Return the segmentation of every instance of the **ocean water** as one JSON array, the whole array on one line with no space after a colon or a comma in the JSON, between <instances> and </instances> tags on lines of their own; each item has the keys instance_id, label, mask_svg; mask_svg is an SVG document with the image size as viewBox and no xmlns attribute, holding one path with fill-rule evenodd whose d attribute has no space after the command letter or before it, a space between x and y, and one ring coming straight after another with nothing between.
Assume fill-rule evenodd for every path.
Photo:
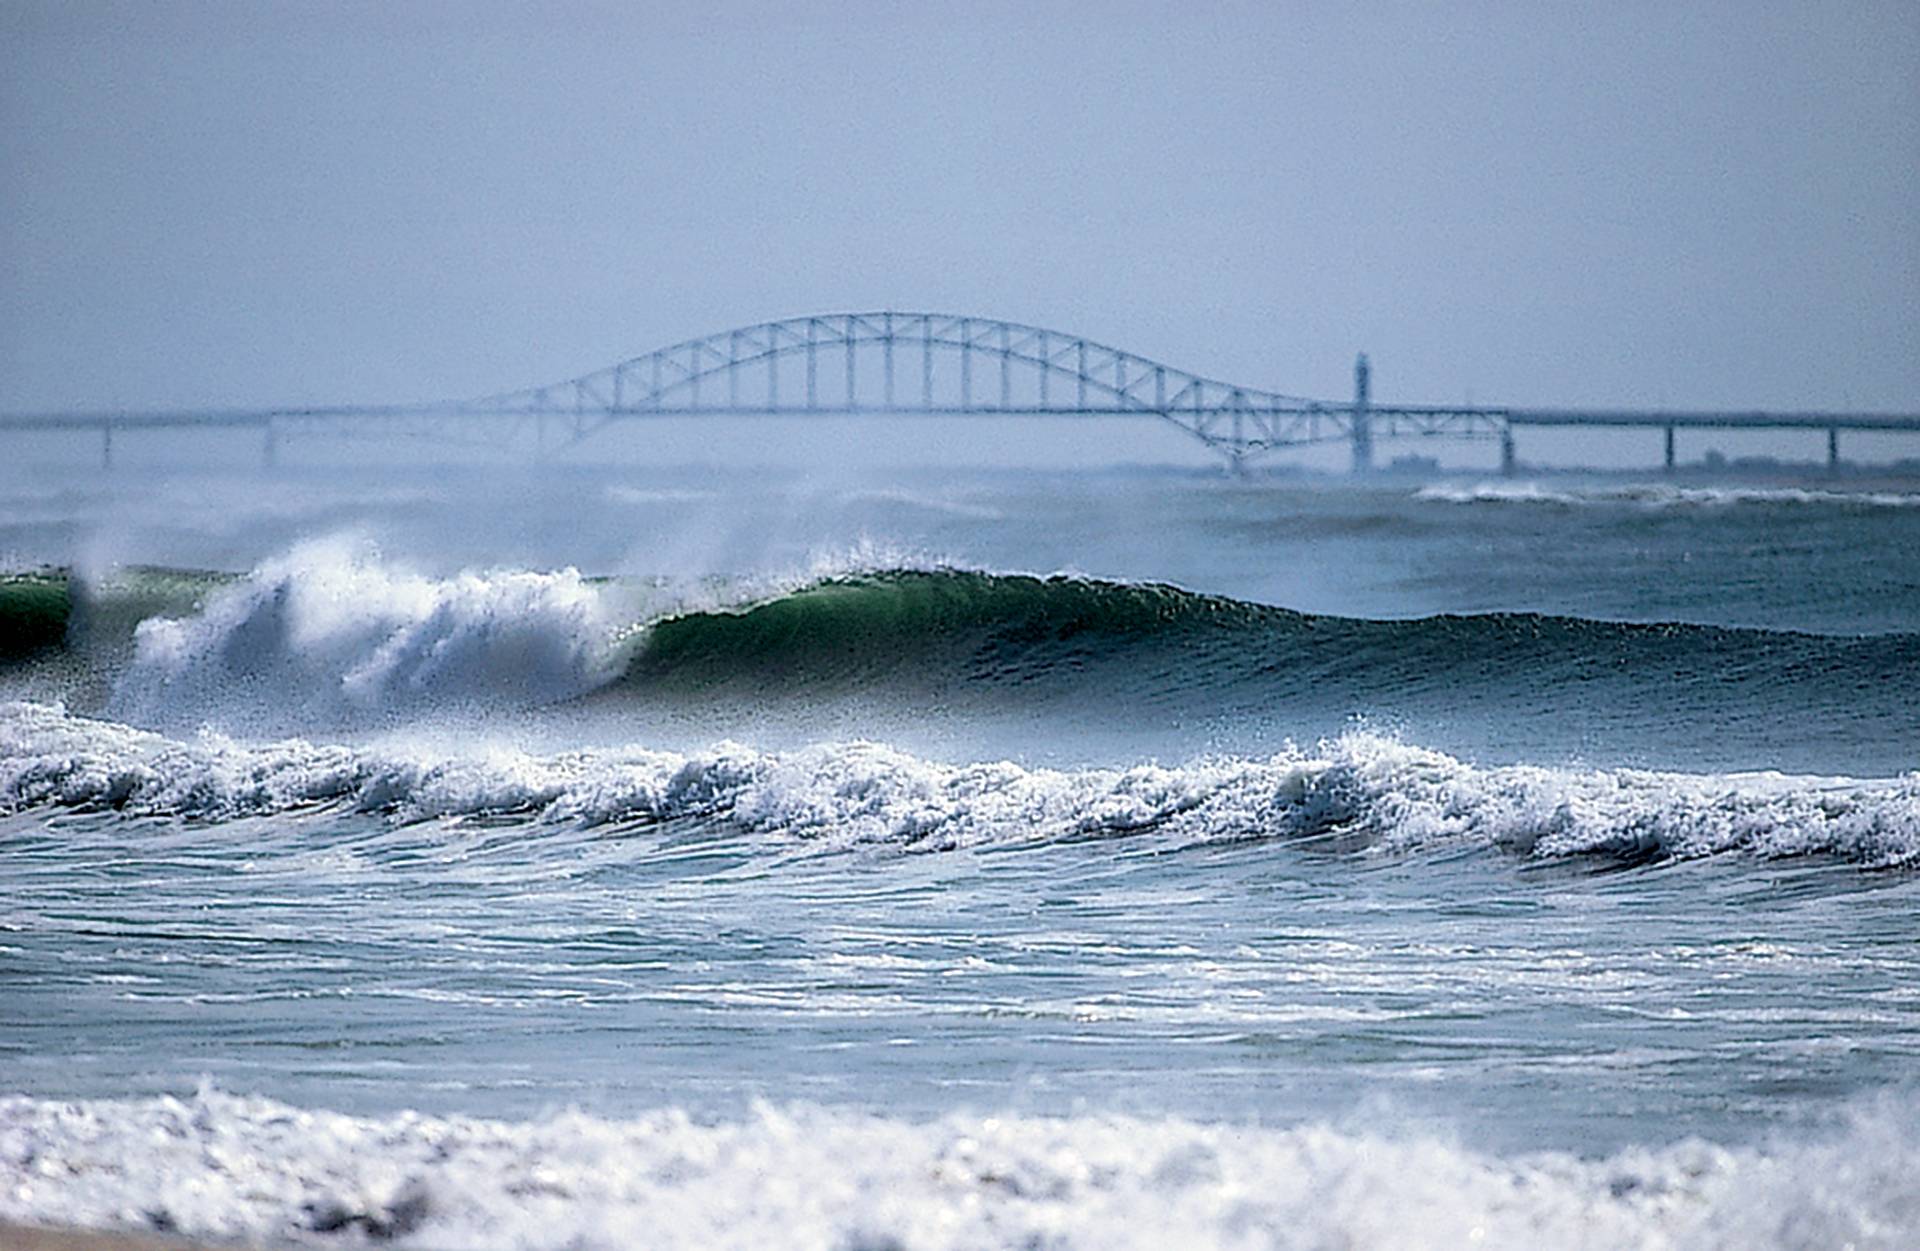
<instances>
[{"instance_id":1,"label":"ocean water","mask_svg":"<svg viewBox=\"0 0 1920 1251\"><path fill-rule=\"evenodd\" d=\"M0 486L0 666L0 1219L296 1242L468 1248L709 1247L1907 1247L1920 1240L1920 487L1255 479L1166 471L806 476L552 466L538 473L280 470L270 481L207 472Z\"/></svg>"}]
</instances>

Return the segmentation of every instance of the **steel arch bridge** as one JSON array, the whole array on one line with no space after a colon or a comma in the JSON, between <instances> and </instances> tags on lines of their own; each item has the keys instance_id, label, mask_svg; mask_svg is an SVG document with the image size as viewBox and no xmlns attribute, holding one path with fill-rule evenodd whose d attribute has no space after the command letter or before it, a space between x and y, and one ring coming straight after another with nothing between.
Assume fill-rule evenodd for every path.
<instances>
[{"instance_id":1,"label":"steel arch bridge","mask_svg":"<svg viewBox=\"0 0 1920 1251\"><path fill-rule=\"evenodd\" d=\"M452 441L486 434L475 419L504 418L535 426L542 445L556 420L569 442L578 443L619 422L695 416L915 415L1146 418L1169 422L1240 467L1248 458L1276 450L1342 441L1350 443L1355 470L1370 468L1375 440L1411 436L1499 440L1503 472L1516 469L1514 431L1525 426L1665 428L1667 469L1675 468L1675 431L1684 428L1825 430L1829 466L1838 469L1841 430L1920 431L1920 413L1698 411L1373 404L1366 356L1358 358L1351 402L1305 398L1208 378L1079 336L991 317L889 310L790 317L694 338L564 381L471 399L415 405L301 405L270 408L34 412L0 415L0 431L80 429L100 432L103 462L111 465L116 432L189 427L259 429L271 464L282 436L352 427Z\"/></svg>"},{"instance_id":2,"label":"steel arch bridge","mask_svg":"<svg viewBox=\"0 0 1920 1251\"><path fill-rule=\"evenodd\" d=\"M1371 468L1375 439L1439 436L1499 441L1503 473L1516 469L1514 431L1520 426L1664 427L1667 468L1675 465L1674 435L1679 428L1824 429L1830 466L1838 468L1841 429L1920 431L1920 414L1654 410L1374 404L1367 357L1357 359L1353 400L1333 401L1290 395L1203 377L1087 338L1028 324L958 314L883 311L803 316L761 323L688 340L564 382L489 396L462 404L461 411L567 418L575 442L625 418L710 414L777 415L914 414L948 416L1152 417L1167 421L1226 457L1236 470L1257 453L1335 442L1349 442L1356 471Z\"/></svg>"},{"instance_id":3,"label":"steel arch bridge","mask_svg":"<svg viewBox=\"0 0 1920 1251\"><path fill-rule=\"evenodd\" d=\"M1354 439L1354 408L1205 378L1087 338L1026 324L953 314L884 311L791 317L695 338L562 382L483 397L458 405L461 412L568 418L575 441L625 419L654 416L911 414L941 416L1159 417L1235 460L1270 449Z\"/></svg>"}]
</instances>

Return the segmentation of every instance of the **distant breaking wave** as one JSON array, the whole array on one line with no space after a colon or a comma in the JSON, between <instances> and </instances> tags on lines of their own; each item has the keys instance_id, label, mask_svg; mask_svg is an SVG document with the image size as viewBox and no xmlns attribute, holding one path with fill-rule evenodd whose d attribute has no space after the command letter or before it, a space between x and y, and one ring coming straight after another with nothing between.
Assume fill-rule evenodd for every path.
<instances>
[{"instance_id":1,"label":"distant breaking wave","mask_svg":"<svg viewBox=\"0 0 1920 1251\"><path fill-rule=\"evenodd\" d=\"M1172 846L1268 839L1365 855L1482 849L1535 859L1586 856L1627 864L1728 854L1768 857L1831 855L1876 868L1920 861L1920 772L1886 780L1473 766L1447 755L1363 732L1265 758L1064 771L1026 768L1010 763L942 765L871 743L834 744L771 754L729 744L692 755L635 748L538 756L501 750L467 757L415 755L294 740L250 747L208 734L186 742L70 714L58 707L19 702L0 707L0 805L12 810L47 807L212 821L322 807L380 814L399 819L517 816L531 829L552 824L653 826L680 823L767 840L770 849L941 851L1032 842L1151 838Z\"/></svg>"},{"instance_id":2,"label":"distant breaking wave","mask_svg":"<svg viewBox=\"0 0 1920 1251\"><path fill-rule=\"evenodd\" d=\"M1863 1107L1847 1126L1760 1148L1730 1149L1695 1140L1585 1159L1557 1152L1496 1156L1428 1136L1355 1132L1318 1125L1276 1128L1092 1114L1064 1117L952 1115L925 1123L810 1107L762 1108L739 1120L703 1124L672 1108L622 1122L575 1112L524 1123L407 1113L387 1119L360 1118L205 1090L188 1099L65 1102L0 1098L0 1221L136 1229L256 1243L329 1241L529 1251L770 1246L833 1249L1106 1248L1371 1247L1375 1248L1700 1247L1759 1251L1903 1247L1920 1213L1912 1178L1920 1159L1911 1106Z\"/></svg>"},{"instance_id":3,"label":"distant breaking wave","mask_svg":"<svg viewBox=\"0 0 1920 1251\"><path fill-rule=\"evenodd\" d=\"M1413 497L1419 500L1457 504L1544 504L1564 506L1633 506L1651 510L1727 508L1737 506L1818 506L1847 509L1920 508L1920 493L1835 491L1827 489L1730 486L1684 487L1667 484L1600 485L1554 488L1535 483L1491 482L1467 486L1439 485L1422 488Z\"/></svg>"}]
</instances>

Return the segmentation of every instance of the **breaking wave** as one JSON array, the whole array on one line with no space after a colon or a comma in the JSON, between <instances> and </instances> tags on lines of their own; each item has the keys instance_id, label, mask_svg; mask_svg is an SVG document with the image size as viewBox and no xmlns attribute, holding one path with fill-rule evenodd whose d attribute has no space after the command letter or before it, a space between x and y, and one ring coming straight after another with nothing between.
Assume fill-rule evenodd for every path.
<instances>
[{"instance_id":1,"label":"breaking wave","mask_svg":"<svg viewBox=\"0 0 1920 1251\"><path fill-rule=\"evenodd\" d=\"M490 703L541 704L578 695L608 681L619 669L619 618L606 591L570 569L557 572L466 573L438 580L395 569L362 544L334 540L308 544L258 567L245 579L211 593L201 611L188 617L148 617L135 628L133 660L118 678L109 708L116 715L149 725L330 723L387 719L413 711Z\"/></svg>"},{"instance_id":2,"label":"breaking wave","mask_svg":"<svg viewBox=\"0 0 1920 1251\"><path fill-rule=\"evenodd\" d=\"M1829 636L1679 624L1638 624L1514 613L1379 620L1314 615L1161 585L940 568L827 568L782 582L687 584L512 570L429 577L387 563L362 545L339 541L305 545L240 577L150 570L107 584L41 574L0 587L18 671L10 692L173 733L208 727L251 738L460 722L542 708L554 724L575 717L566 704L592 697L580 724L613 724L630 715L698 719L712 711L807 718L836 699L899 716L1017 716L1035 724L1262 726L1261 748L1290 731L1317 734L1356 715L1528 723L1560 707L1575 726L1601 726L1624 755L1645 727L1731 748L1675 762L1713 769L1758 758L1817 772L1849 757L1819 750L1822 744L1865 745L1874 772L1906 768L1897 747L1920 723L1898 675L1920 674L1920 635Z\"/></svg>"},{"instance_id":3,"label":"breaking wave","mask_svg":"<svg viewBox=\"0 0 1920 1251\"><path fill-rule=\"evenodd\" d=\"M1464 486L1440 485L1424 487L1415 493L1415 500L1456 504L1544 504L1568 507L1593 506L1630 506L1649 510L1718 509L1740 506L1819 506L1844 509L1900 509L1920 507L1920 493L1839 490L1789 487L1746 487L1738 486L1684 487L1668 484L1601 485L1554 488L1534 483L1492 482Z\"/></svg>"},{"instance_id":4,"label":"breaking wave","mask_svg":"<svg viewBox=\"0 0 1920 1251\"><path fill-rule=\"evenodd\" d=\"M828 744L779 754L726 744L693 755L636 748L540 756L511 751L432 756L289 740L248 746L208 733L186 741L69 714L55 705L0 705L0 803L13 810L45 806L213 821L322 806L388 815L397 820L488 815L550 823L655 825L678 821L830 851L865 846L924 852L1013 843L1152 837L1172 846L1268 839L1370 855L1481 848L1539 860L1583 856L1631 864L1737 853L1760 857L1831 855L1872 867L1905 866L1920 860L1920 772L1886 780L1473 765L1439 752L1360 732L1260 759L1205 759L1176 767L1151 764L1115 769L1048 770L1009 763L944 764L871 743Z\"/></svg>"},{"instance_id":5,"label":"breaking wave","mask_svg":"<svg viewBox=\"0 0 1920 1251\"><path fill-rule=\"evenodd\" d=\"M926 1123L811 1107L761 1108L738 1120L703 1124L671 1108L620 1121L572 1112L529 1123L405 1114L373 1120L204 1090L192 1097L68 1103L20 1097L0 1099L0 1220L77 1227L133 1229L239 1241L559 1249L777 1246L822 1251L889 1248L1375 1247L1384 1248L1591 1246L1771 1249L1901 1247L1920 1219L1920 1119L1911 1105L1864 1106L1842 1127L1754 1149L1691 1140L1590 1159L1561 1153L1489 1154L1430 1136L1353 1131L1321 1125L1269 1128L1091 1114L1062 1117L952 1115Z\"/></svg>"}]
</instances>

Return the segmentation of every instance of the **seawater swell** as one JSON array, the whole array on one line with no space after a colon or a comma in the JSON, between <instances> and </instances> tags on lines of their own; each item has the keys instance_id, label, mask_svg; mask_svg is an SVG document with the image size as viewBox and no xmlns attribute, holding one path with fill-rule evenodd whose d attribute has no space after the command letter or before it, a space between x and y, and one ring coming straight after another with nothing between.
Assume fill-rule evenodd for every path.
<instances>
[{"instance_id":1,"label":"seawater swell","mask_svg":"<svg viewBox=\"0 0 1920 1251\"><path fill-rule=\"evenodd\" d=\"M1807 661L1877 672L1888 665L1920 663L1920 634L1849 639L1697 625L1608 622L1532 614L1481 614L1390 620L1320 616L1147 583L945 570L887 570L819 581L771 601L665 618L648 627L627 675L643 681L814 681L934 672L987 681L1031 681L1049 673L1082 671L1122 652L1129 662L1154 649L1174 653L1153 677L1218 685L1262 677L1359 677L1385 688L1498 673L1514 681L1599 678L1654 661L1670 676L1702 665L1728 661L1731 680L1759 667L1786 674Z\"/></svg>"},{"instance_id":2,"label":"seawater swell","mask_svg":"<svg viewBox=\"0 0 1920 1251\"><path fill-rule=\"evenodd\" d=\"M1920 773L1882 780L1473 766L1445 754L1362 732L1262 759L1204 759L1184 765L1075 770L1027 769L1011 762L942 765L871 743L830 744L780 754L727 744L694 755L632 748L539 756L507 751L438 757L294 740L247 746L209 734L185 741L72 715L55 705L0 705L0 806L16 811L47 808L210 821L319 809L375 814L402 822L441 818L518 819L530 833L556 826L674 827L758 839L772 853L869 849L929 852L1001 845L1150 838L1167 848L1266 839L1359 856L1483 850L1534 859L1585 857L1632 864L1720 855L1840 857L1870 867L1901 867L1920 861Z\"/></svg>"},{"instance_id":3,"label":"seawater swell","mask_svg":"<svg viewBox=\"0 0 1920 1251\"><path fill-rule=\"evenodd\" d=\"M800 683L881 678L906 669L980 680L1018 682L1082 667L1129 643L1161 641L1178 645L1204 633L1260 633L1298 614L1156 584L1124 584L1057 575L1050 577L934 569L877 571L823 579L771 599L734 608L670 616L650 625L626 673L635 681L789 680Z\"/></svg>"},{"instance_id":4,"label":"seawater swell","mask_svg":"<svg viewBox=\"0 0 1920 1251\"><path fill-rule=\"evenodd\" d=\"M1166 655L1145 673L1157 682L1218 686L1253 680L1293 679L1303 687L1333 680L1389 691L1438 681L1454 688L1497 681L1546 684L1651 674L1662 682L1710 675L1717 687L1736 686L1762 675L1769 681L1852 675L1863 678L1920 667L1920 635L1902 634L1851 638L1683 624L1637 624L1523 613L1500 613L1378 620L1316 615L1182 590L1173 586L937 569L881 571L822 580L760 603L666 617L647 626L626 674L633 682L723 682L736 679L791 684L883 678L893 673L934 674L977 681L1024 683L1122 658L1132 664L1157 651Z\"/></svg>"},{"instance_id":5,"label":"seawater swell","mask_svg":"<svg viewBox=\"0 0 1920 1251\"><path fill-rule=\"evenodd\" d=\"M1681 624L1635 624L1529 614L1489 614L1384 621L1315 615L1157 586L932 569L833 578L745 608L673 616L647 627L611 698L659 696L803 700L856 691L900 706L1007 707L1096 727L1104 723L1237 726L1278 724L1284 734L1323 733L1358 714L1400 723L1462 727L1465 738L1501 755L1582 752L1707 768L1783 765L1805 771L1896 772L1912 767L1920 713L1907 693L1920 675L1920 635L1831 636Z\"/></svg>"},{"instance_id":6,"label":"seawater swell","mask_svg":"<svg viewBox=\"0 0 1920 1251\"><path fill-rule=\"evenodd\" d=\"M603 710L658 703L686 719L732 708L730 725L771 710L803 724L824 701L855 701L898 717L1016 714L1032 725L1145 727L1128 754L1186 754L1184 726L1226 727L1224 743L1272 745L1291 735L1320 736L1359 714L1405 725L1460 728L1454 742L1500 758L1583 755L1702 769L1780 766L1805 772L1894 773L1910 768L1920 713L1907 693L1920 673L1920 635L1834 636L1516 614L1369 620L1307 614L1164 586L937 568L871 570L800 579L770 591L702 584L678 591L650 582L515 570L430 579L338 541L305 546L242 577L146 569L91 582L48 573L0 583L9 690L156 729L214 728L256 736L405 723L426 715L483 716L591 699ZM685 594L717 607L685 610Z\"/></svg>"},{"instance_id":7,"label":"seawater swell","mask_svg":"<svg viewBox=\"0 0 1920 1251\"><path fill-rule=\"evenodd\" d=\"M0 660L73 644L112 645L138 635L150 660L176 660L197 649L233 666L282 660L280 652L364 644L365 652L336 657L353 665L384 649L397 662L397 642L441 655L456 638L522 632L527 647L602 653L592 659L603 683L623 674L632 681L884 678L894 670L927 668L978 679L1019 681L1084 667L1122 649L1184 649L1195 673L1224 659L1218 644L1242 651L1241 674L1362 671L1387 686L1428 674L1457 684L1463 670L1495 666L1514 678L1600 677L1650 660L1681 673L1703 662L1725 662L1728 682L1767 668L1786 678L1813 666L1873 673L1920 664L1920 635L1833 636L1669 623L1645 624L1523 613L1495 613L1378 620L1308 614L1150 583L1121 583L1068 575L1034 576L949 568L873 570L807 579L773 594L702 610L631 616L642 596L623 595L623 582L559 572L508 571L430 579L397 571L359 554L331 551L272 561L246 576L141 568L95 583L56 571L0 578Z\"/></svg>"}]
</instances>

